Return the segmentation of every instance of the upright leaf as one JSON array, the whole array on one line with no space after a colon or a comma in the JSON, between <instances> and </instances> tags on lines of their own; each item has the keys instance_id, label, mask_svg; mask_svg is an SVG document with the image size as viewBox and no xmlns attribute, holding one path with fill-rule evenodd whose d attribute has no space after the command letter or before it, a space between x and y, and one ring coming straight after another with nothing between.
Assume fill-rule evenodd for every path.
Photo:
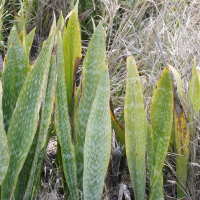
<instances>
[{"instance_id":1,"label":"upright leaf","mask_svg":"<svg viewBox=\"0 0 200 200\"><path fill-rule=\"evenodd\" d=\"M188 105L191 106L191 107L194 111L194 116L196 117L198 116L198 112L200 108L200 72L196 67L196 58L195 56L194 63L192 71L192 77L190 85L189 93L188 98ZM192 121L191 115L189 118L190 121Z\"/></svg>"},{"instance_id":2,"label":"upright leaf","mask_svg":"<svg viewBox=\"0 0 200 200\"><path fill-rule=\"evenodd\" d=\"M133 57L129 56L127 59L127 81L126 85L125 106L124 110L125 120L125 134L126 152L129 170L131 180L133 187L135 199L138 200L140 199L143 200L145 199L146 177L146 171L145 152L146 150L147 136L146 119L143 101L143 97L142 86L140 82L140 79L135 61Z\"/></svg>"},{"instance_id":3,"label":"upright leaf","mask_svg":"<svg viewBox=\"0 0 200 200\"><path fill-rule=\"evenodd\" d=\"M71 129L68 112L67 95L66 85L65 82L65 77L63 63L63 57L64 59L63 50L63 44L61 34L59 31L58 50L57 58L58 64L57 82L56 91L56 131L61 148L63 167L65 175L70 191L72 199L75 200L79 199L76 176L75 150L73 143L72 145Z\"/></svg>"},{"instance_id":4,"label":"upright leaf","mask_svg":"<svg viewBox=\"0 0 200 200\"><path fill-rule=\"evenodd\" d=\"M14 20L14 25L18 34L19 35L23 30L23 20L22 19L15 10L13 10Z\"/></svg>"},{"instance_id":5,"label":"upright leaf","mask_svg":"<svg viewBox=\"0 0 200 200\"><path fill-rule=\"evenodd\" d=\"M183 94L182 83L181 75L173 66L169 65L169 67L173 74L175 78L177 87L177 91L179 95L182 95Z\"/></svg>"},{"instance_id":6,"label":"upright leaf","mask_svg":"<svg viewBox=\"0 0 200 200\"><path fill-rule=\"evenodd\" d=\"M75 63L77 58L81 59L82 55L81 50L82 52L81 45L81 41L79 25L77 16L75 12L75 10L73 10L70 17L67 27L66 33L64 39L64 56L65 54L64 61L65 77L67 86L68 104L69 113L71 116L72 97L73 90L74 76L75 75L74 72L76 71L75 67Z\"/></svg>"},{"instance_id":7,"label":"upright leaf","mask_svg":"<svg viewBox=\"0 0 200 200\"><path fill-rule=\"evenodd\" d=\"M190 87L188 97L188 105L190 109L190 111L188 115L188 117L190 124L190 139L195 142L191 145L193 145L192 160L194 163L196 160L196 155L198 142L196 139L198 136L196 129L196 123L199 116L200 102L200 72L198 68L197 70L196 63L196 56L194 59L194 63L192 71L192 78L190 83Z\"/></svg>"},{"instance_id":8,"label":"upright leaf","mask_svg":"<svg viewBox=\"0 0 200 200\"><path fill-rule=\"evenodd\" d=\"M53 46L55 30L55 17L53 23L50 35L39 57L26 80L21 91L18 99L16 108L12 116L9 127L7 136L11 162L10 162L7 174L3 182L1 187L1 191L2 199L6 200L10 199L14 191L18 176L22 167L31 145L37 128L38 118L40 108L46 88L47 81L49 68L50 63L51 53Z\"/></svg>"},{"instance_id":9,"label":"upright leaf","mask_svg":"<svg viewBox=\"0 0 200 200\"><path fill-rule=\"evenodd\" d=\"M111 118L112 126L115 132L118 142L120 142L121 145L125 145L125 132L122 127L121 127L119 123L115 117L113 109L113 105L111 99L110 102L110 110Z\"/></svg>"},{"instance_id":10,"label":"upright leaf","mask_svg":"<svg viewBox=\"0 0 200 200\"><path fill-rule=\"evenodd\" d=\"M162 172L162 169L167 152L172 127L173 115L172 110L173 112L173 98L172 85L171 78L168 65L166 66L158 82L157 87L157 88L154 93L150 110L150 116L152 129L153 147L153 169L151 173L152 177L151 180L152 180L150 188L150 195L149 199L152 199L154 191L154 188Z\"/></svg>"},{"instance_id":11,"label":"upright leaf","mask_svg":"<svg viewBox=\"0 0 200 200\"><path fill-rule=\"evenodd\" d=\"M107 66L98 85L95 97L89 116L86 130L84 150L84 166L83 183L83 187L84 199L91 200L100 200L102 197L105 176L107 171L110 156L111 146L111 125L110 108L109 104L110 96L109 76Z\"/></svg>"},{"instance_id":12,"label":"upright leaf","mask_svg":"<svg viewBox=\"0 0 200 200\"><path fill-rule=\"evenodd\" d=\"M9 123L13 112L16 106L17 99L18 97L25 80L30 70L30 67L28 62L28 58L24 49L19 39L17 32L11 29L11 33L9 41L10 42L10 46L8 50L7 57L7 61L5 70L3 74L2 82L3 86L3 95L2 100L3 110L4 120L5 130L7 133Z\"/></svg>"},{"instance_id":13,"label":"upright leaf","mask_svg":"<svg viewBox=\"0 0 200 200\"><path fill-rule=\"evenodd\" d=\"M3 120L2 105L2 84L0 80L0 153L1 151L0 156L0 186L3 181L6 175L6 171L7 172L10 159L10 157L8 149L8 143L6 134L4 130Z\"/></svg>"},{"instance_id":14,"label":"upright leaf","mask_svg":"<svg viewBox=\"0 0 200 200\"><path fill-rule=\"evenodd\" d=\"M85 133L89 115L95 96L97 88L98 85L106 64L106 51L105 38L104 36L102 24L100 23L96 29L96 30L90 42L85 58L83 63L82 78L82 92L80 101L79 105L78 118L78 150L76 159L77 165L77 170L78 186L81 191L82 189L83 166L83 149L85 138Z\"/></svg>"},{"instance_id":15,"label":"upright leaf","mask_svg":"<svg viewBox=\"0 0 200 200\"><path fill-rule=\"evenodd\" d=\"M179 112L175 111L175 143L176 163L176 171L178 178L177 186L178 184L177 191L177 198L183 198L185 197L185 193L184 190L186 189L187 177L188 162L189 156L189 132L187 128L187 126L185 114L183 110L180 111L182 112Z\"/></svg>"},{"instance_id":16,"label":"upright leaf","mask_svg":"<svg viewBox=\"0 0 200 200\"><path fill-rule=\"evenodd\" d=\"M27 49L26 47L27 52L27 56L29 56L30 51L33 41L35 33L36 27L26 36L26 41Z\"/></svg>"},{"instance_id":17,"label":"upright leaf","mask_svg":"<svg viewBox=\"0 0 200 200\"><path fill-rule=\"evenodd\" d=\"M148 166L150 177L150 184L151 184L153 176L153 166L154 168L153 163L153 144L152 146L153 140L152 136L151 127L150 125L147 121L147 154L148 162ZM153 200L164 200L163 189L163 175L161 171L161 174L159 178L157 183L156 184L154 189Z\"/></svg>"},{"instance_id":18,"label":"upright leaf","mask_svg":"<svg viewBox=\"0 0 200 200\"><path fill-rule=\"evenodd\" d=\"M31 173L31 169L33 162L38 140L40 125L40 119L38 124L38 126L32 143L30 149L28 153L25 161L19 175L18 180L17 186L15 188L15 193L14 191L15 199L23 199L29 179L30 173ZM41 110L43 109L40 109L40 113L39 115L41 118Z\"/></svg>"},{"instance_id":19,"label":"upright leaf","mask_svg":"<svg viewBox=\"0 0 200 200\"><path fill-rule=\"evenodd\" d=\"M26 191L24 196L24 200L27 199L27 200L30 199L35 173L38 163L39 156L41 152L42 148L43 149L47 139L47 134L50 123L52 112L53 114L53 108L55 100L55 92L56 64L56 55L54 55L52 54L51 58L51 62L49 74L48 81L45 98L43 104L42 108L41 121L41 125L39 131L38 141L37 141L35 150L34 155L32 167L30 169L29 179L26 187Z\"/></svg>"}]
</instances>

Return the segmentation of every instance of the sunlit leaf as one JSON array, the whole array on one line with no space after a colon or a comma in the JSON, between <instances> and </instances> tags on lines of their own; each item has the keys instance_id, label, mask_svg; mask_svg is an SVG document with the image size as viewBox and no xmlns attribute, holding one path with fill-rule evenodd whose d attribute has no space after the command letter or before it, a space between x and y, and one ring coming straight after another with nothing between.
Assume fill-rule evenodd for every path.
<instances>
[{"instance_id":1,"label":"sunlit leaf","mask_svg":"<svg viewBox=\"0 0 200 200\"><path fill-rule=\"evenodd\" d=\"M170 136L172 127L173 115L172 110L173 112L173 97L172 86L171 77L168 66L166 66L158 82L157 87L157 88L154 93L152 100L152 104L150 110L150 115L152 130L152 137L153 139L152 143L153 147L153 169L151 173L152 179L151 177L151 181L150 198L151 200L154 192L154 188L162 172L162 170L165 158L167 153Z\"/></svg>"},{"instance_id":2,"label":"sunlit leaf","mask_svg":"<svg viewBox=\"0 0 200 200\"><path fill-rule=\"evenodd\" d=\"M26 194L25 192L24 200L27 199L27 200L30 199L31 192L36 170L38 163L39 156L42 149L43 149L47 139L47 135L48 129L53 111L53 107L55 100L55 93L56 65L56 55L52 54L51 58L51 62L48 81L46 92L45 99L43 103L41 117L41 125L39 131L39 138L36 144L36 148L35 149L32 167L30 167L30 171L29 178L26 189Z\"/></svg>"},{"instance_id":3,"label":"sunlit leaf","mask_svg":"<svg viewBox=\"0 0 200 200\"><path fill-rule=\"evenodd\" d=\"M32 143L37 128L37 124L39 119L39 112L43 99L44 93L46 90L46 86L48 75L50 62L54 39L55 29L55 17L53 23L50 35L39 57L31 71L26 79L17 101L17 105L15 110L13 113L10 123L7 136L11 162L10 162L7 174L3 182L1 187L1 191L2 199L6 200L11 198L17 181L18 176L25 160Z\"/></svg>"},{"instance_id":4,"label":"sunlit leaf","mask_svg":"<svg viewBox=\"0 0 200 200\"><path fill-rule=\"evenodd\" d=\"M91 200L101 200L104 186L104 181L108 166L110 156L111 146L111 122L109 101L110 99L110 89L108 69L106 68L98 85L94 101L89 115L86 132L85 138L84 153L84 164L83 185L83 189L84 199Z\"/></svg>"},{"instance_id":5,"label":"sunlit leaf","mask_svg":"<svg viewBox=\"0 0 200 200\"><path fill-rule=\"evenodd\" d=\"M65 77L63 63L64 56L63 51L63 44L62 40L61 33L59 33L58 48L57 60L58 60L57 84L56 89L56 131L61 148L61 151L63 167L65 175L70 191L72 199L76 200L80 198L79 197L76 178L76 172L75 153L75 149L73 143L72 145L71 127L69 119L68 111L67 96L67 91L65 81Z\"/></svg>"},{"instance_id":6,"label":"sunlit leaf","mask_svg":"<svg viewBox=\"0 0 200 200\"><path fill-rule=\"evenodd\" d=\"M82 189L83 166L83 149L85 138L85 133L89 115L96 93L97 87L98 85L106 64L106 53L105 36L104 36L102 24L100 23L96 29L95 33L94 33L89 45L83 64L82 79L82 90L81 97L79 105L78 122L78 150L76 159L77 165L77 172L78 186L81 191Z\"/></svg>"},{"instance_id":7,"label":"sunlit leaf","mask_svg":"<svg viewBox=\"0 0 200 200\"><path fill-rule=\"evenodd\" d=\"M175 134L175 143L176 163L176 172L178 177L177 186L177 198L183 198L185 197L185 193L184 190L186 189L187 175L188 164L189 154L189 131L187 128L187 123L185 113L181 104L180 100L177 98L175 98L176 96L176 94L174 94L174 119L175 118L174 122L175 128L174 126Z\"/></svg>"},{"instance_id":8,"label":"sunlit leaf","mask_svg":"<svg viewBox=\"0 0 200 200\"><path fill-rule=\"evenodd\" d=\"M195 112L194 115L196 117L198 116L198 112L200 108L200 72L196 67L196 58L195 56L194 63L192 71L192 77L190 85L189 93L188 98L188 105L191 106L191 107L194 111ZM191 118L190 121L192 120Z\"/></svg>"},{"instance_id":9,"label":"sunlit leaf","mask_svg":"<svg viewBox=\"0 0 200 200\"><path fill-rule=\"evenodd\" d=\"M153 145L152 147L153 140L151 131L151 127L149 123L147 121L147 153L148 163L148 167L150 175L150 183L152 182L153 174ZM163 175L162 172L154 188L153 199L154 200L164 200L163 189Z\"/></svg>"},{"instance_id":10,"label":"sunlit leaf","mask_svg":"<svg viewBox=\"0 0 200 200\"><path fill-rule=\"evenodd\" d=\"M147 134L146 119L143 100L143 96L142 87L136 64L134 59L131 55L127 59L127 81L126 86L125 105L124 109L125 123L125 136L126 152L129 170L130 175L135 197L136 200L145 199L146 177L146 168L145 155L147 139Z\"/></svg>"},{"instance_id":11,"label":"sunlit leaf","mask_svg":"<svg viewBox=\"0 0 200 200\"><path fill-rule=\"evenodd\" d=\"M28 63L28 58L24 49L22 46L18 36L17 32L13 30L11 30L11 34L9 39L10 45L7 55L7 61L5 70L3 74L2 85L3 83L3 94L2 101L4 120L5 130L7 133L9 123L13 112L16 106L17 99L18 97L25 80L30 70L30 67Z\"/></svg>"},{"instance_id":12,"label":"sunlit leaf","mask_svg":"<svg viewBox=\"0 0 200 200\"><path fill-rule=\"evenodd\" d=\"M169 67L173 74L175 78L177 87L177 91L179 95L182 95L183 94L182 83L181 75L173 66L169 65Z\"/></svg>"},{"instance_id":13,"label":"sunlit leaf","mask_svg":"<svg viewBox=\"0 0 200 200\"><path fill-rule=\"evenodd\" d=\"M27 49L26 47L27 53L28 57L30 52L30 51L33 41L35 33L36 27L26 36L26 41Z\"/></svg>"},{"instance_id":14,"label":"sunlit leaf","mask_svg":"<svg viewBox=\"0 0 200 200\"><path fill-rule=\"evenodd\" d=\"M67 27L67 28L63 42L64 42L64 65L66 82L67 86L68 104L69 113L71 116L72 97L73 90L74 76L76 71L75 66L76 59L82 57L81 41L79 25L77 16L74 10L73 10L70 17Z\"/></svg>"}]
</instances>

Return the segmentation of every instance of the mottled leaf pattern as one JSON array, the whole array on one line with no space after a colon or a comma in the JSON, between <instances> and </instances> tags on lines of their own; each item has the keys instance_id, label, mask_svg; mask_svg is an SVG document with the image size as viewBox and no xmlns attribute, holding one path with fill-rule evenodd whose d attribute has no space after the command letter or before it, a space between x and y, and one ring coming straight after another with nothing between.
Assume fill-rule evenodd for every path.
<instances>
[{"instance_id":1,"label":"mottled leaf pattern","mask_svg":"<svg viewBox=\"0 0 200 200\"><path fill-rule=\"evenodd\" d=\"M146 119L143 101L143 96L142 87L136 64L134 59L131 55L127 59L127 79L126 86L125 105L124 109L125 123L125 136L126 152L129 170L131 181L133 186L134 194L136 200L145 200L146 176L146 168L145 155L147 139L147 134Z\"/></svg>"},{"instance_id":2,"label":"mottled leaf pattern","mask_svg":"<svg viewBox=\"0 0 200 200\"><path fill-rule=\"evenodd\" d=\"M172 127L173 115L172 110L173 112L173 97L172 86L171 77L168 66L166 66L158 82L157 87L157 88L154 93L152 100L152 104L150 110L150 116L152 129L153 147L153 169L151 173L152 177L151 180L150 198L154 191L154 188L161 174L165 158L167 153L170 136Z\"/></svg>"},{"instance_id":3,"label":"mottled leaf pattern","mask_svg":"<svg viewBox=\"0 0 200 200\"><path fill-rule=\"evenodd\" d=\"M79 105L78 118L78 150L76 159L77 165L77 170L78 186L80 190L82 190L83 164L83 149L85 138L85 133L88 119L91 108L93 102L95 97L96 91L98 85L106 64L106 55L105 36L104 36L102 24L100 23L96 29L95 33L94 33L89 45L83 64L82 79L82 92L80 101Z\"/></svg>"},{"instance_id":4,"label":"mottled leaf pattern","mask_svg":"<svg viewBox=\"0 0 200 200\"><path fill-rule=\"evenodd\" d=\"M111 122L109 101L110 99L110 93L109 78L108 69L106 68L98 85L94 101L92 105L88 120L86 131L85 139L84 152L84 166L83 183L83 187L84 199L91 200L100 200L102 197L104 182L105 177L108 166L110 156L111 146Z\"/></svg>"},{"instance_id":5,"label":"mottled leaf pattern","mask_svg":"<svg viewBox=\"0 0 200 200\"><path fill-rule=\"evenodd\" d=\"M150 177L150 183L152 182L153 174L153 145L152 147L153 140L151 131L151 127L149 123L147 121L147 152L148 166ZM153 196L153 200L164 200L163 189L163 176L161 171L161 174L158 180L158 181L155 186Z\"/></svg>"},{"instance_id":6,"label":"mottled leaf pattern","mask_svg":"<svg viewBox=\"0 0 200 200\"><path fill-rule=\"evenodd\" d=\"M51 53L53 46L55 30L55 17L54 22L52 26L51 33L39 57L27 78L25 82L21 91L18 99L16 108L12 116L9 127L7 136L11 162L10 162L7 174L3 182L1 187L2 191L2 199L6 200L10 199L13 192L16 184L17 178L22 167L31 145L37 128L38 118L40 108L43 98L44 93L46 89L46 85L51 57Z\"/></svg>"},{"instance_id":7,"label":"mottled leaf pattern","mask_svg":"<svg viewBox=\"0 0 200 200\"><path fill-rule=\"evenodd\" d=\"M8 143L6 134L4 130L3 121L2 104L2 83L0 80L0 153L1 151L0 156L0 186L4 179L7 171L10 159L8 148Z\"/></svg>"},{"instance_id":8,"label":"mottled leaf pattern","mask_svg":"<svg viewBox=\"0 0 200 200\"><path fill-rule=\"evenodd\" d=\"M29 180L30 172L31 174L31 169L33 162L36 149L38 140L39 131L40 121L39 123L39 127L38 125L37 130L35 134L34 139L25 161L19 175L18 180L18 189L16 185L16 188L15 186L15 199L23 199L26 189ZM40 117L41 115L41 108L40 110ZM18 195L17 193L16 195L17 191L16 190L18 190Z\"/></svg>"},{"instance_id":9,"label":"mottled leaf pattern","mask_svg":"<svg viewBox=\"0 0 200 200\"><path fill-rule=\"evenodd\" d=\"M75 10L73 10L70 17L64 39L64 65L66 82L67 86L68 104L69 113L71 116L71 109L73 88L74 72L75 62L77 57L81 58L82 57L81 41L79 25L77 16L75 12Z\"/></svg>"},{"instance_id":10,"label":"mottled leaf pattern","mask_svg":"<svg viewBox=\"0 0 200 200\"><path fill-rule=\"evenodd\" d=\"M52 54L51 58L51 62L48 81L46 92L45 99L43 103L42 109L41 120L41 126L39 132L39 138L38 142L36 146L33 163L29 179L26 189L26 194L25 192L24 200L27 199L27 200L30 199L31 192L32 188L33 180L34 182L35 172L38 164L38 160L40 153L44 146L46 142L48 129L50 123L51 117L52 112L53 114L53 107L55 100L55 88L56 68L56 55Z\"/></svg>"},{"instance_id":11,"label":"mottled leaf pattern","mask_svg":"<svg viewBox=\"0 0 200 200\"><path fill-rule=\"evenodd\" d=\"M65 175L70 191L72 199L75 200L79 199L76 177L75 151L74 146L72 143L71 132L71 127L69 119L68 110L67 97L67 93L65 81L65 77L63 63L64 56L63 53L63 44L61 36L61 34L59 31L58 50L57 58L58 62L57 82L56 91L56 131L61 148L61 153L62 157L63 167Z\"/></svg>"},{"instance_id":12,"label":"mottled leaf pattern","mask_svg":"<svg viewBox=\"0 0 200 200\"><path fill-rule=\"evenodd\" d=\"M18 12L14 11L14 25L18 34L22 33L20 32L23 31L23 22L21 18L17 13Z\"/></svg>"},{"instance_id":13,"label":"mottled leaf pattern","mask_svg":"<svg viewBox=\"0 0 200 200\"><path fill-rule=\"evenodd\" d=\"M11 34L9 40L11 44L8 50L7 57L7 61L5 70L3 74L2 85L3 83L3 94L2 101L3 111L4 121L5 131L7 132L10 120L13 112L16 106L17 99L18 97L25 80L30 70L30 67L28 62L28 58L24 49L22 46L18 36L17 32L13 30L11 30Z\"/></svg>"}]
</instances>

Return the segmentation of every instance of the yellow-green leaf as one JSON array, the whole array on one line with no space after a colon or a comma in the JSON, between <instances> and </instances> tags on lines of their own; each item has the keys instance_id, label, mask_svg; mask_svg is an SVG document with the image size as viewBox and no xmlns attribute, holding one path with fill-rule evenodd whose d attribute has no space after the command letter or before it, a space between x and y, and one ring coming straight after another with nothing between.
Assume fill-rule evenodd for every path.
<instances>
[{"instance_id":1,"label":"yellow-green leaf","mask_svg":"<svg viewBox=\"0 0 200 200\"><path fill-rule=\"evenodd\" d=\"M185 197L185 193L184 190L186 189L187 177L188 162L189 156L189 132L187 128L187 124L185 114L182 107L176 107L176 102L175 104L175 108L174 112L175 118L175 143L176 163L176 172L178 177L177 188L177 198L183 198Z\"/></svg>"},{"instance_id":2,"label":"yellow-green leaf","mask_svg":"<svg viewBox=\"0 0 200 200\"><path fill-rule=\"evenodd\" d=\"M157 88L154 93L152 100L152 104L150 110L150 116L152 129L153 147L153 169L151 173L152 179L151 177L150 199L152 199L154 191L154 188L162 172L162 170L165 158L167 153L170 136L172 127L173 115L172 110L173 112L173 97L172 86L171 77L168 66L166 66L158 82L157 87Z\"/></svg>"},{"instance_id":3,"label":"yellow-green leaf","mask_svg":"<svg viewBox=\"0 0 200 200\"><path fill-rule=\"evenodd\" d=\"M125 136L126 152L129 170L130 175L135 197L136 200L145 200L146 176L146 168L145 155L147 139L147 134L146 119L143 100L143 96L142 87L136 64L134 59L131 55L127 59L127 81L126 85L125 106L124 110L125 122Z\"/></svg>"},{"instance_id":4,"label":"yellow-green leaf","mask_svg":"<svg viewBox=\"0 0 200 200\"><path fill-rule=\"evenodd\" d=\"M115 133L118 141L118 143L119 141L122 146L125 145L125 132L116 119L112 110L110 110L111 118L112 126L115 131Z\"/></svg>"},{"instance_id":5,"label":"yellow-green leaf","mask_svg":"<svg viewBox=\"0 0 200 200\"><path fill-rule=\"evenodd\" d=\"M198 116L198 112L200 108L200 72L196 67L196 58L195 56L194 63L192 71L192 77L190 85L189 93L188 98L188 105L191 106L191 107L194 111L195 112L194 115L196 117ZM191 118L190 121L192 120Z\"/></svg>"},{"instance_id":6,"label":"yellow-green leaf","mask_svg":"<svg viewBox=\"0 0 200 200\"><path fill-rule=\"evenodd\" d=\"M26 47L27 52L27 56L29 56L30 51L33 41L35 33L36 27L26 36L26 41L27 49Z\"/></svg>"},{"instance_id":7,"label":"yellow-green leaf","mask_svg":"<svg viewBox=\"0 0 200 200\"><path fill-rule=\"evenodd\" d=\"M153 143L152 145L153 141L151 129L151 127L148 121L147 123L147 154L148 166L150 177L150 184L151 184L153 176ZM154 200L164 200L163 189L163 175L161 171L161 174L154 188L153 199Z\"/></svg>"},{"instance_id":8,"label":"yellow-green leaf","mask_svg":"<svg viewBox=\"0 0 200 200\"><path fill-rule=\"evenodd\" d=\"M169 67L173 74L175 78L176 82L177 91L179 95L182 95L183 94L182 83L181 75L173 66L169 65Z\"/></svg>"},{"instance_id":9,"label":"yellow-green leaf","mask_svg":"<svg viewBox=\"0 0 200 200\"><path fill-rule=\"evenodd\" d=\"M74 78L76 70L75 67L75 63L77 58L81 58L82 57L81 48L81 42L80 31L79 27L78 18L75 12L75 10L73 10L70 17L65 34L64 39L64 65L66 82L67 86L68 104L69 114L71 115L72 98L73 88Z\"/></svg>"}]
</instances>

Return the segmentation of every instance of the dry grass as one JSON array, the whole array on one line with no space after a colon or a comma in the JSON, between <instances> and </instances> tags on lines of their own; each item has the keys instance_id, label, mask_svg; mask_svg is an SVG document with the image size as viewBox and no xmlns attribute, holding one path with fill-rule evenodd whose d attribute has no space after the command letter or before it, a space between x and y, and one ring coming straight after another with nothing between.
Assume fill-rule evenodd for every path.
<instances>
[{"instance_id":1,"label":"dry grass","mask_svg":"<svg viewBox=\"0 0 200 200\"><path fill-rule=\"evenodd\" d=\"M185 105L185 111L187 115L192 112L187 105L187 99L189 88L189 81L191 77L191 69L193 65L195 54L197 57L197 65L199 61L200 45L200 15L199 11L200 5L198 1L146 1L136 1L135 5L123 5L122 1L110 0L101 0L99 4L102 10L102 15L104 26L106 31L107 45L107 58L110 70L111 86L111 93L115 109L115 114L123 125L123 110L125 95L126 71L126 59L128 55L133 55L136 61L140 73L146 81L144 88L144 96L145 104L149 114L149 109L153 92L164 66L163 59L155 40L152 29L156 30L168 64L172 65L182 74L183 88L184 94L183 105ZM197 133L196 137L191 141L190 146L191 151L190 156L190 161L188 169L188 178L186 195L187 199L198 199L200 195L200 188L199 163L200 151L198 143L199 138ZM166 167L164 167L164 191L165 199L176 199L176 183L177 179L175 169L175 156L173 152L170 152L166 159ZM195 118L193 123L200 124ZM127 181L127 185L131 184Z\"/></svg>"}]
</instances>

